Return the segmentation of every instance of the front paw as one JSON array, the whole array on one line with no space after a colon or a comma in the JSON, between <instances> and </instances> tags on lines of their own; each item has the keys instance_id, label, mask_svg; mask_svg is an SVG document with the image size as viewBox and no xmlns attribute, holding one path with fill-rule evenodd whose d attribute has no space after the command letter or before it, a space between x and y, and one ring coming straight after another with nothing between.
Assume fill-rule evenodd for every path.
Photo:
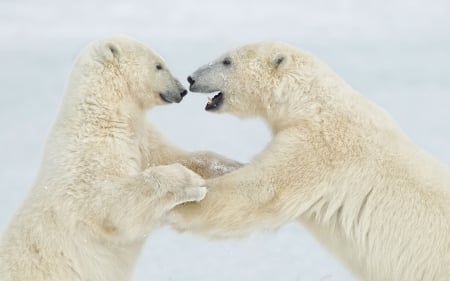
<instances>
[{"instance_id":1,"label":"front paw","mask_svg":"<svg viewBox=\"0 0 450 281\"><path fill-rule=\"evenodd\" d=\"M200 152L195 154L186 162L187 166L201 175L206 179L217 177L229 173L238 169L244 166L242 163L232 160L215 153L211 152Z\"/></svg>"},{"instance_id":2,"label":"front paw","mask_svg":"<svg viewBox=\"0 0 450 281\"><path fill-rule=\"evenodd\" d=\"M212 178L224 175L225 174L232 172L244 166L242 163L233 160L225 159L211 159L208 163L209 174L208 178Z\"/></svg>"},{"instance_id":3,"label":"front paw","mask_svg":"<svg viewBox=\"0 0 450 281\"><path fill-rule=\"evenodd\" d=\"M244 166L244 164L237 161L226 159L226 161L217 161L217 166L214 166L214 168L224 174L234 171Z\"/></svg>"},{"instance_id":4,"label":"front paw","mask_svg":"<svg viewBox=\"0 0 450 281\"><path fill-rule=\"evenodd\" d=\"M169 165L156 167L161 178L164 177L165 186L160 186L162 192L165 192L168 199L172 201L174 206L187 202L197 202L201 200L206 196L207 190L205 180L200 176L194 172L182 165L177 163Z\"/></svg>"},{"instance_id":5,"label":"front paw","mask_svg":"<svg viewBox=\"0 0 450 281\"><path fill-rule=\"evenodd\" d=\"M206 197L207 191L208 193L207 187L203 186L193 186L195 187L190 187L184 188L182 192L177 196L179 199L177 205L188 202L198 202L202 200Z\"/></svg>"}]
</instances>

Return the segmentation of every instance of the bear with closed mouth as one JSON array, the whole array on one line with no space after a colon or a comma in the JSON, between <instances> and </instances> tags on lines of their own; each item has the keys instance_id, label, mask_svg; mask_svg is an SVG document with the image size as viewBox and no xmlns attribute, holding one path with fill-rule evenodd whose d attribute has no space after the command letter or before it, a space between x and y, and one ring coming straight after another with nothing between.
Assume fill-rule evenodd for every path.
<instances>
[{"instance_id":1,"label":"bear with closed mouth","mask_svg":"<svg viewBox=\"0 0 450 281\"><path fill-rule=\"evenodd\" d=\"M58 116L48 137L39 174L27 198L11 221L0 241L0 280L5 281L123 281L130 280L135 263L147 236L161 224L167 212L182 203L202 200L207 192L203 178L210 178L238 168L240 164L211 152L189 152L181 150L166 140L155 126L146 120L145 111L154 107L181 101L188 92L171 73L160 56L140 42L127 37L119 36L94 41L82 51L73 67Z\"/></svg>"}]
</instances>

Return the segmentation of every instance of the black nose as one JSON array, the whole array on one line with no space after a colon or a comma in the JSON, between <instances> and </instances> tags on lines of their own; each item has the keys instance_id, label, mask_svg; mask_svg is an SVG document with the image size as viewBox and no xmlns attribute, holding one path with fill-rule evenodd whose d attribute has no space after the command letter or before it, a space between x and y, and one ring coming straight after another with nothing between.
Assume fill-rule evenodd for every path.
<instances>
[{"instance_id":1,"label":"black nose","mask_svg":"<svg viewBox=\"0 0 450 281\"><path fill-rule=\"evenodd\" d=\"M195 81L190 75L187 79L187 80L191 86L195 83Z\"/></svg>"},{"instance_id":2,"label":"black nose","mask_svg":"<svg viewBox=\"0 0 450 281\"><path fill-rule=\"evenodd\" d=\"M182 97L186 96L188 92L186 91L188 90L184 90L180 93L181 97Z\"/></svg>"}]
</instances>

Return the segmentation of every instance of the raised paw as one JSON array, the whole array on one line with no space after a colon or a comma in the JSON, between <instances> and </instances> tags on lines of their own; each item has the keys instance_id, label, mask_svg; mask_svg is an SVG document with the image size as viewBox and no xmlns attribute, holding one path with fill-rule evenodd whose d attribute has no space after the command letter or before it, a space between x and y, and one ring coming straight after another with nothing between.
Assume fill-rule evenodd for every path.
<instances>
[{"instance_id":1,"label":"raised paw","mask_svg":"<svg viewBox=\"0 0 450 281\"><path fill-rule=\"evenodd\" d=\"M169 207L171 208L177 205L187 202L194 202L202 200L206 196L207 190L205 186L205 180L200 176L194 172L180 164L176 163L174 164L154 167L152 171L153 176L157 177L159 182L159 191L163 197L167 199Z\"/></svg>"},{"instance_id":2,"label":"raised paw","mask_svg":"<svg viewBox=\"0 0 450 281\"><path fill-rule=\"evenodd\" d=\"M192 202L196 202L200 201L204 199L207 193L207 188L204 186L200 186L196 187L191 187L185 188L183 193L180 197L181 202L179 203Z\"/></svg>"},{"instance_id":3,"label":"raised paw","mask_svg":"<svg viewBox=\"0 0 450 281\"><path fill-rule=\"evenodd\" d=\"M243 166L243 164L233 160L227 158L215 153L211 152L198 152L193 154L187 159L182 163L185 164L190 168L205 178L212 178L220 176L238 169Z\"/></svg>"},{"instance_id":4,"label":"raised paw","mask_svg":"<svg viewBox=\"0 0 450 281\"><path fill-rule=\"evenodd\" d=\"M175 184L169 191L173 192L176 201L175 203L176 205L187 202L194 202L202 200L206 196L207 190L205 186L205 180L200 176L191 170L180 164L175 163L169 166L174 166L174 170L175 169L180 181Z\"/></svg>"}]
</instances>

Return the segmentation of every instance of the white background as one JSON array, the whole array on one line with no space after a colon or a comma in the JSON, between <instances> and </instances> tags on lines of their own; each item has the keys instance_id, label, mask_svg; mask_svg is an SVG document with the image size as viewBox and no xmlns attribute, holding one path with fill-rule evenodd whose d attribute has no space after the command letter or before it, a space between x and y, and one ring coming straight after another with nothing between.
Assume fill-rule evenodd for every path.
<instances>
[{"instance_id":1,"label":"white background","mask_svg":"<svg viewBox=\"0 0 450 281\"><path fill-rule=\"evenodd\" d=\"M0 5L0 118L2 127L0 137L0 231L4 229L31 186L40 163L42 148L59 106L65 83L75 57L82 47L92 40L114 34L126 34L142 41L162 55L174 74L186 85L186 77L198 67L229 49L244 43L262 40L281 40L308 50L327 63L356 89L385 108L416 143L447 164L450 160L450 4L448 0L333 1L241 1L237 0L217 1L196 0L132 1L81 0L75 1L1 0ZM288 225L273 233L258 233L240 241L211 241L188 234L178 234L167 228L156 231L150 236L137 266L134 280L201 281L320 281L353 280L336 259L330 255L299 225ZM191 150L209 149L247 163L271 139L268 130L260 120L241 120L229 115L218 115L205 112L206 96L190 93L182 103L159 108L149 113L149 118L155 121L168 138L181 147Z\"/></svg>"}]
</instances>

